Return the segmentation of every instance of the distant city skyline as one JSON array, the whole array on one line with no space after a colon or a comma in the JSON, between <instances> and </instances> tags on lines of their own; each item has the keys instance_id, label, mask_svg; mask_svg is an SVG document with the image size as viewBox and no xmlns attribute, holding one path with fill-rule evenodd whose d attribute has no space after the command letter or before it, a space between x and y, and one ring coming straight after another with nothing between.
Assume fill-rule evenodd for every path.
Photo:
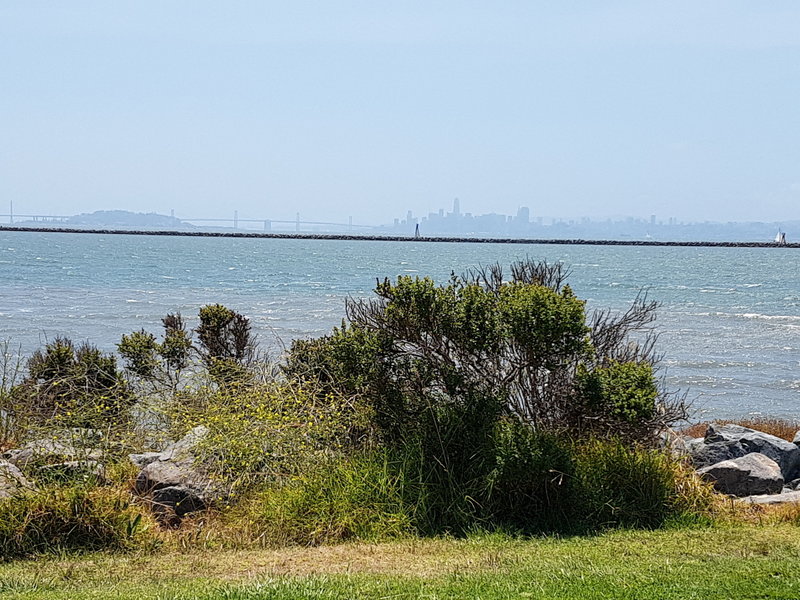
<instances>
[{"instance_id":1,"label":"distant city skyline","mask_svg":"<svg viewBox=\"0 0 800 600\"><path fill-rule=\"evenodd\" d=\"M674 217L663 220L654 215L647 219L631 217L595 220L585 217L581 219L547 219L531 215L530 207L520 207L515 216L492 213L475 215L461 211L459 199L454 199L451 211L440 208L437 212L417 217L409 210L404 218L395 218L392 224L371 225L356 223L350 218L336 222L322 222L296 213L294 220L275 220L268 218L239 218L237 210L232 215L195 219L155 213L138 213L121 210L108 210L69 216L39 215L20 216L12 225L21 227L136 230L214 231L233 232L346 234L353 235L385 235L409 237L418 233L423 237L480 237L534 239L572 239L634 241L749 242L771 243L775 241L776 229L791 242L800 231L800 220L776 222L683 222ZM0 224L12 222L11 214L0 214Z\"/></svg>"},{"instance_id":2,"label":"distant city skyline","mask_svg":"<svg viewBox=\"0 0 800 600\"><path fill-rule=\"evenodd\" d=\"M502 217L503 221L513 221L540 225L573 224L592 222L642 221L655 225L673 225L715 223L771 223L792 222L800 220L800 213L794 218L771 220L762 219L758 220L681 220L676 217L651 214L646 217L638 215L606 215L598 217L581 216L575 217L535 214L529 206L520 206L514 215L496 212L476 213L461 210L461 202L459 198L454 198L450 212L443 206L426 214L418 214L410 209L406 210L404 217L395 217L388 221L378 222L359 221L352 215L334 215L331 224L377 227L397 226L402 223L412 224L439 221L446 221L455 217L470 219L489 217ZM239 221L243 223L252 222L272 221L282 223L293 223L297 220L308 221L320 220L313 214L302 214L297 211L291 219L280 219L270 215L240 214L238 209L234 208L226 213L218 211L214 214L177 214L173 208L166 211L137 211L117 207L100 209L88 212L78 212L67 209L58 214L52 213L29 213L10 202L5 213L0 207L0 223L13 223L30 217L64 219L98 214L119 212L135 214L166 216L185 221Z\"/></svg>"}]
</instances>

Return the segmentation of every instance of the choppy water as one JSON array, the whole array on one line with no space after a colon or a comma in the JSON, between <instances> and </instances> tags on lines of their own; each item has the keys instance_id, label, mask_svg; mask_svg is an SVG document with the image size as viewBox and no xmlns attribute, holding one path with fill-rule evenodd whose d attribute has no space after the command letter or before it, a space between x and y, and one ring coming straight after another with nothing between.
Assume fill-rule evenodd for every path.
<instances>
[{"instance_id":1,"label":"choppy water","mask_svg":"<svg viewBox=\"0 0 800 600\"><path fill-rule=\"evenodd\" d=\"M751 413L793 416L800 414L800 273L797 249L615 247L432 243L158 237L0 232L0 337L29 352L58 334L89 341L111 351L122 334L144 327L157 333L162 315L176 311L192 317L203 304L219 302L250 316L262 342L277 348L279 340L323 334L341 321L345 297L369 296L377 278L407 274L443 278L472 266L529 257L567 263L572 272L569 282L578 296L588 300L588 308L626 308L642 288L662 304L657 323L669 387L687 389L698 410L716 418Z\"/></svg>"}]
</instances>

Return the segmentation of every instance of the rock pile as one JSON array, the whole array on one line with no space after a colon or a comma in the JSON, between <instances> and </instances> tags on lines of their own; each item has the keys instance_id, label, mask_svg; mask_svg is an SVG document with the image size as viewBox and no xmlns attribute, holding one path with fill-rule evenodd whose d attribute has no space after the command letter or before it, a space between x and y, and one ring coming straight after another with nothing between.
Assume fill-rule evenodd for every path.
<instances>
[{"instance_id":1,"label":"rock pile","mask_svg":"<svg viewBox=\"0 0 800 600\"><path fill-rule=\"evenodd\" d=\"M800 431L791 443L775 436L742 426L731 424L724 425L710 424L703 438L684 439L683 450L690 458L700 477L711 482L719 492L744 499L749 502L761 504L775 504L800 501Z\"/></svg>"},{"instance_id":2,"label":"rock pile","mask_svg":"<svg viewBox=\"0 0 800 600\"><path fill-rule=\"evenodd\" d=\"M0 469L6 468L6 479L20 480L16 473L21 474L20 469L25 469L27 473L50 481L57 480L90 479L96 481L105 481L105 467L102 462L105 452L98 447L103 445L103 436L101 432L85 427L52 431L49 437L29 441L19 448L9 450L0 455ZM14 489L33 488L32 483L14 487ZM7 493L12 494L12 485L6 484ZM7 475L13 471L14 477ZM0 488L4 484L0 481Z\"/></svg>"},{"instance_id":3,"label":"rock pile","mask_svg":"<svg viewBox=\"0 0 800 600\"><path fill-rule=\"evenodd\" d=\"M198 446L208 434L207 428L198 425L177 442L170 444L161 451L129 455L130 461L139 469L134 486L135 494L151 503L152 510L164 524L177 524L186 514L207 508L216 500L227 496L224 487L208 473L197 456ZM52 432L50 437L30 441L19 447L0 454L0 499L10 497L36 488L35 484L26 478L23 470L37 482L89 480L100 483L106 483L104 462L107 457L102 434L95 430L77 428Z\"/></svg>"},{"instance_id":4,"label":"rock pile","mask_svg":"<svg viewBox=\"0 0 800 600\"><path fill-rule=\"evenodd\" d=\"M152 452L130 455L131 462L141 469L136 479L135 490L138 494L151 500L153 511L160 520L169 524L177 524L186 514L207 508L216 499L224 496L225 492L221 485L210 476L196 456L196 448L208 434L208 430L203 426L197 426L180 440L168 446L160 452Z\"/></svg>"}]
</instances>

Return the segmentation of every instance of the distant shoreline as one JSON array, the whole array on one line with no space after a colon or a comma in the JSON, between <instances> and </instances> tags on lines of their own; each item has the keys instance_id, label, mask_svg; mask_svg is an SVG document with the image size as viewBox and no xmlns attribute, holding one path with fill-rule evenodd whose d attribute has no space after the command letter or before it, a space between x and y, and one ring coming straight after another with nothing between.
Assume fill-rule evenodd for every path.
<instances>
[{"instance_id":1,"label":"distant shoreline","mask_svg":"<svg viewBox=\"0 0 800 600\"><path fill-rule=\"evenodd\" d=\"M744 248L800 248L800 243L788 243L784 245L778 245L773 242L733 242L687 241L621 240L557 239L505 238L438 236L417 238L412 236L297 233L224 232L190 231L166 231L98 229L58 228L0 226L0 231L54 233L156 236L235 238L319 240L362 241L477 243L563 245L630 246L681 247L721 247Z\"/></svg>"}]
</instances>

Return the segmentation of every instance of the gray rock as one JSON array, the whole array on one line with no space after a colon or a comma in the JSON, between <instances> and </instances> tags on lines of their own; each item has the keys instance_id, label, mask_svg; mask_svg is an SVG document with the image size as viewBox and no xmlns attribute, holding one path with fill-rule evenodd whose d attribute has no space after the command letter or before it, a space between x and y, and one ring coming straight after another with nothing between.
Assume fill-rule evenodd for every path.
<instances>
[{"instance_id":1,"label":"gray rock","mask_svg":"<svg viewBox=\"0 0 800 600\"><path fill-rule=\"evenodd\" d=\"M724 461L698 470L698 474L705 480L712 482L715 488L722 493L740 497L765 494L779 494L782 490L784 481L778 463L769 457L759 453L751 453L739 458Z\"/></svg>"},{"instance_id":2,"label":"gray rock","mask_svg":"<svg viewBox=\"0 0 800 600\"><path fill-rule=\"evenodd\" d=\"M147 453L133 454L129 454L129 460L137 467L141 469L145 467L149 464L156 461L161 459L161 452L145 452Z\"/></svg>"},{"instance_id":3,"label":"gray rock","mask_svg":"<svg viewBox=\"0 0 800 600\"><path fill-rule=\"evenodd\" d=\"M757 495L744 497L739 499L739 501L750 504L767 505L775 505L792 504L800 502L800 491L790 491L779 494Z\"/></svg>"},{"instance_id":4,"label":"gray rock","mask_svg":"<svg viewBox=\"0 0 800 600\"><path fill-rule=\"evenodd\" d=\"M159 488L179 486L193 489L200 495L206 495L208 491L215 487L209 477L200 467L190 460L181 461L155 461L144 467L137 477L135 485L136 491L141 494L148 494Z\"/></svg>"},{"instance_id":5,"label":"gray rock","mask_svg":"<svg viewBox=\"0 0 800 600\"><path fill-rule=\"evenodd\" d=\"M7 451L2 454L2 460L7 462L16 466L25 466L30 463L35 459L35 454L33 448L19 448L13 449Z\"/></svg>"},{"instance_id":6,"label":"gray rock","mask_svg":"<svg viewBox=\"0 0 800 600\"><path fill-rule=\"evenodd\" d=\"M149 453L130 456L135 465L137 460L144 464L135 482L135 490L139 495L150 496L154 513L166 521L170 521L173 516L179 518L188 513L206 508L217 498L226 495L218 482L213 479L196 459L194 452L197 445L208 433L207 428L200 426L195 428L179 441L172 444L159 453Z\"/></svg>"},{"instance_id":7,"label":"gray rock","mask_svg":"<svg viewBox=\"0 0 800 600\"><path fill-rule=\"evenodd\" d=\"M31 490L36 488L26 479L18 467L7 461L0 461L0 499L12 497L26 490Z\"/></svg>"},{"instance_id":8,"label":"gray rock","mask_svg":"<svg viewBox=\"0 0 800 600\"><path fill-rule=\"evenodd\" d=\"M797 431L794 436L793 439L793 443L799 446L800 446L800 431Z\"/></svg>"},{"instance_id":9,"label":"gray rock","mask_svg":"<svg viewBox=\"0 0 800 600\"><path fill-rule=\"evenodd\" d=\"M687 444L693 439L686 436L681 435L675 431L669 428L660 432L657 436L658 443L661 448L668 451L675 456L684 456L688 454Z\"/></svg>"},{"instance_id":10,"label":"gray rock","mask_svg":"<svg viewBox=\"0 0 800 600\"><path fill-rule=\"evenodd\" d=\"M183 456L193 454L196 447L207 435L209 431L207 427L201 425L194 428L180 440L168 446L162 450L160 460L170 460L179 459Z\"/></svg>"},{"instance_id":11,"label":"gray rock","mask_svg":"<svg viewBox=\"0 0 800 600\"><path fill-rule=\"evenodd\" d=\"M705 440L701 437L702 438L689 438L685 439L684 446L690 455L705 444Z\"/></svg>"},{"instance_id":12,"label":"gray rock","mask_svg":"<svg viewBox=\"0 0 800 600\"><path fill-rule=\"evenodd\" d=\"M19 448L7 451L2 455L3 459L17 466L22 467L30 464L38 460L44 461L63 460L99 460L103 458L103 451L84 444L97 439L96 435L79 435L70 430L63 432L56 432L52 437L29 441Z\"/></svg>"},{"instance_id":13,"label":"gray rock","mask_svg":"<svg viewBox=\"0 0 800 600\"><path fill-rule=\"evenodd\" d=\"M722 426L710 424L706 433L705 440L706 445L725 442L734 444L738 442L747 453L761 453L771 458L780 465L781 471L785 480L792 480L799 474L800 466L800 447L775 436L737 425L730 424Z\"/></svg>"},{"instance_id":14,"label":"gray rock","mask_svg":"<svg viewBox=\"0 0 800 600\"><path fill-rule=\"evenodd\" d=\"M703 468L724 461L739 458L749 453L739 441L735 440L706 443L704 439L700 438L692 441L688 448L689 455L695 468Z\"/></svg>"}]
</instances>

